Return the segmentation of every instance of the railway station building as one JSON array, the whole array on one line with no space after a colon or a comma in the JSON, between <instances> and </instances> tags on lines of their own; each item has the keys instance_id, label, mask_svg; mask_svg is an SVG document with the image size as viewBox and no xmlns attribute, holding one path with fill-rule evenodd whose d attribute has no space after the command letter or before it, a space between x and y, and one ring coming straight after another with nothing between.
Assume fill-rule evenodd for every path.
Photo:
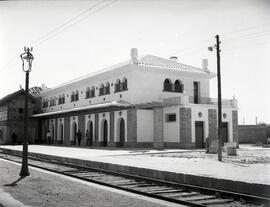
<instances>
[{"instance_id":1,"label":"railway station building","mask_svg":"<svg viewBox=\"0 0 270 207\"><path fill-rule=\"evenodd\" d=\"M210 79L215 78L216 74L209 70L207 60L203 60L201 69L178 62L177 57L166 59L152 55L138 56L137 48L132 48L130 60L83 77L69 81L54 88L42 91L39 95L41 102L41 112L32 116L41 122L41 139L45 141L48 130L51 132L53 141L64 145L76 144L76 132L80 129L84 146L86 142L86 131L91 141L90 144L94 146L124 147L187 148L203 148L207 139L217 139L217 100L210 97L209 90ZM237 100L233 99L222 100L222 136L224 142L233 141L238 142L238 115Z\"/></svg>"}]
</instances>

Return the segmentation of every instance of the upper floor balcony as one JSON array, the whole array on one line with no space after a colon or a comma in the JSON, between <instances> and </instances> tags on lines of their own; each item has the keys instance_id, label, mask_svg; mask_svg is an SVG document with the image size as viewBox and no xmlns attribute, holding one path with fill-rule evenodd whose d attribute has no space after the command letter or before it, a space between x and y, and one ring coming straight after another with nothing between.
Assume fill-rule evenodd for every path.
<instances>
[{"instance_id":1,"label":"upper floor balcony","mask_svg":"<svg viewBox=\"0 0 270 207\"><path fill-rule=\"evenodd\" d=\"M218 99L216 98L204 97L200 97L188 96L183 94L179 96L170 98L165 98L164 101L165 103L176 104L201 104L214 105L218 105ZM222 106L229 107L238 108L237 99L233 98L234 99L222 99Z\"/></svg>"}]
</instances>

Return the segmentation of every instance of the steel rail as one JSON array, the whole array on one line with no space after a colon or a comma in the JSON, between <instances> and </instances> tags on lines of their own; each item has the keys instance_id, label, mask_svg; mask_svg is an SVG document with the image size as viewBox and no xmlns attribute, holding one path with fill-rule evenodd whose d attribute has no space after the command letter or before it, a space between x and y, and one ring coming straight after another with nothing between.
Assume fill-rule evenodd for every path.
<instances>
[{"instance_id":1,"label":"steel rail","mask_svg":"<svg viewBox=\"0 0 270 207\"><path fill-rule=\"evenodd\" d=\"M221 190L196 186L192 185L163 181L151 178L112 171L72 164L64 162L64 163L43 158L29 157L29 165L33 167L60 174L82 180L130 192L166 201L189 206L211 206L206 203L214 199L222 204L222 201L230 203L230 199L235 201L236 200L246 201L250 203L263 204L266 206L270 206L270 199L267 198ZM52 168L44 167L31 163L36 161L37 162L41 162L57 166ZM21 161L17 161L11 158L1 156L1 158L14 162L21 163ZM0 153L8 156L12 156L19 159L22 156L16 155L10 155L6 153ZM125 180L129 179L134 180L134 183L131 182L127 184ZM58 170L64 167L73 169L71 170ZM195 195L195 202L187 196L191 196ZM198 203L203 201L205 197L206 204ZM87 174L95 172L92 176L86 176ZM179 195L183 195L183 199L179 199ZM146 190L143 188L149 189L149 192L142 190ZM121 185L121 180L123 180L124 185ZM102 178L106 178L107 175L107 179L100 179ZM159 193L158 189L161 189ZM202 199L199 199L201 195ZM196 198L198 199L196 203Z\"/></svg>"}]
</instances>

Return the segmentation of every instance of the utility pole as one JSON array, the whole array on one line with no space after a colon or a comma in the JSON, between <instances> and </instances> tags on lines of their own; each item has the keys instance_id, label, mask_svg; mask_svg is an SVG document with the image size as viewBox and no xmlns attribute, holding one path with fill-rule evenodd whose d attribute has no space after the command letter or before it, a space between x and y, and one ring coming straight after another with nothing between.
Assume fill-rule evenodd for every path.
<instances>
[{"instance_id":1,"label":"utility pole","mask_svg":"<svg viewBox=\"0 0 270 207\"><path fill-rule=\"evenodd\" d=\"M218 98L218 160L221 161L222 161L222 139L221 135L222 119L222 111L221 86L221 81L220 64L220 46L219 35L216 35L215 38L216 38L216 42L215 46L208 47L209 52L210 51L214 51L212 50L216 49L217 61L217 74Z\"/></svg>"},{"instance_id":2,"label":"utility pole","mask_svg":"<svg viewBox=\"0 0 270 207\"><path fill-rule=\"evenodd\" d=\"M222 111L221 94L221 81L220 64L220 46L219 35L216 35L216 45L217 63L217 72L218 90L218 160L221 161L222 161L222 139L221 135L222 117Z\"/></svg>"}]
</instances>

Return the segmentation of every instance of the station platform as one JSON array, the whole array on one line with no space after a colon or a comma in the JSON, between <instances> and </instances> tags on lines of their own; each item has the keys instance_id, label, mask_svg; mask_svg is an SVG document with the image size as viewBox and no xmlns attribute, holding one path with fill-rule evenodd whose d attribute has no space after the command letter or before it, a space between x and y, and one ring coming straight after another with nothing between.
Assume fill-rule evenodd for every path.
<instances>
[{"instance_id":1,"label":"station platform","mask_svg":"<svg viewBox=\"0 0 270 207\"><path fill-rule=\"evenodd\" d=\"M163 180L194 185L210 188L216 188L222 190L248 194L265 197L270 197L270 148L265 149L251 146L240 146L238 152L238 156L232 157L224 156L223 162L218 162L217 155L205 155L204 150L187 150L173 149L161 150L143 149L97 148L75 147L69 147L46 145L29 145L28 149L31 156L44 157L55 160L70 162L76 164L97 168L114 171L139 175ZM0 150L4 152L11 151L21 153L22 149L20 144L15 146L0 146Z\"/></svg>"}]
</instances>

